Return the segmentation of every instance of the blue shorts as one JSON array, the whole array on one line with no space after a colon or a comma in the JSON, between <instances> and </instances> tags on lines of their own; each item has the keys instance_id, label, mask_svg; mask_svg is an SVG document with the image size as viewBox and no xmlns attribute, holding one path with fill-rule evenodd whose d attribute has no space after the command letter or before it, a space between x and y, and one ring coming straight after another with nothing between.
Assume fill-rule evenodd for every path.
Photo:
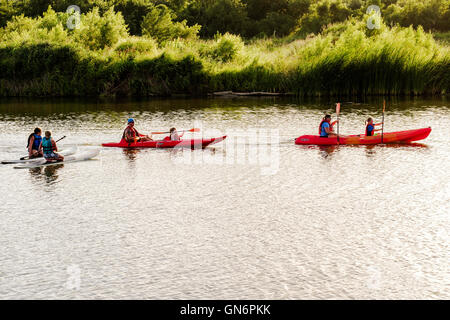
<instances>
[{"instance_id":1,"label":"blue shorts","mask_svg":"<svg viewBox=\"0 0 450 320\"><path fill-rule=\"evenodd\" d=\"M52 152L53 153L45 154L44 153L44 158L48 160L58 159L59 157L60 156L56 153Z\"/></svg>"}]
</instances>

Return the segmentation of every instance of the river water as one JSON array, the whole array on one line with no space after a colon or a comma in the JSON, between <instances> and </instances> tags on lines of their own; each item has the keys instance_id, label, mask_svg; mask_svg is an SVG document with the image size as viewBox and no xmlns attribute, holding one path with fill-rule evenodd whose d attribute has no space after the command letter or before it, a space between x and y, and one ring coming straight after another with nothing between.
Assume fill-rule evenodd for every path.
<instances>
[{"instance_id":1,"label":"river water","mask_svg":"<svg viewBox=\"0 0 450 320\"><path fill-rule=\"evenodd\" d=\"M67 135L59 144L60 149L76 144L80 150L100 147L101 142L118 142L128 117L136 118L136 127L142 132L199 127L204 137L229 135L225 141L202 150L177 150L147 149L132 151L105 147L95 160L35 169L18 170L9 165L0 165L0 220L0 298L73 299L120 298L153 299L367 299L450 298L449 242L450 216L450 148L448 129L450 110L448 99L387 101L385 132L432 126L431 135L419 145L347 146L324 148L293 145L294 138L302 134L315 134L323 112L332 112L333 101L302 102L288 99L222 98L218 99L124 100L43 100L9 99L0 101L0 159L13 159L24 155L26 138L36 125L52 131L55 138ZM371 116L380 121L382 100L342 103L339 131L344 134L364 133L364 119Z\"/></svg>"}]
</instances>

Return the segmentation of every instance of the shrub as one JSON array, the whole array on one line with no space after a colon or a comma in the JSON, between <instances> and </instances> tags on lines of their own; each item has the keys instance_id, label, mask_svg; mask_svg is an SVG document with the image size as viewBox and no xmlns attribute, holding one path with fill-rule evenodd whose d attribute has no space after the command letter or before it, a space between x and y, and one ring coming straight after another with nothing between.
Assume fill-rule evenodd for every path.
<instances>
[{"instance_id":1,"label":"shrub","mask_svg":"<svg viewBox=\"0 0 450 320\"><path fill-rule=\"evenodd\" d=\"M215 37L214 45L204 47L200 55L208 57L216 61L221 62L229 62L235 59L241 52L244 46L244 44L241 37L227 33L223 35L217 33Z\"/></svg>"},{"instance_id":2,"label":"shrub","mask_svg":"<svg viewBox=\"0 0 450 320\"><path fill-rule=\"evenodd\" d=\"M115 47L115 51L121 54L133 54L131 55L139 54L152 53L157 47L157 43L154 39L148 38L130 37L130 38L123 40Z\"/></svg>"}]
</instances>

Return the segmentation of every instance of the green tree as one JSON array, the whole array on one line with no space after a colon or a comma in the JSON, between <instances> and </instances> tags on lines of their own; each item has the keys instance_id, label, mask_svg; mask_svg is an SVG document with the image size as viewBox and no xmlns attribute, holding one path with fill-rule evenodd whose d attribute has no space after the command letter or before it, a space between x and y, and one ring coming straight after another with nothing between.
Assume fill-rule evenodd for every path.
<instances>
[{"instance_id":1,"label":"green tree","mask_svg":"<svg viewBox=\"0 0 450 320\"><path fill-rule=\"evenodd\" d=\"M351 15L352 11L347 7L346 3L341 0L322 0L310 6L309 10L299 21L299 25L298 32L301 34L314 33L318 33L321 31L322 27L332 23L343 22Z\"/></svg>"},{"instance_id":2,"label":"green tree","mask_svg":"<svg viewBox=\"0 0 450 320\"><path fill-rule=\"evenodd\" d=\"M245 5L239 0L194 0L188 4L181 14L182 17L187 20L189 24L197 23L203 26L199 34L203 37L213 37L217 32L224 33L228 32L236 34L241 34L245 33L246 28L249 27L246 9Z\"/></svg>"},{"instance_id":3,"label":"green tree","mask_svg":"<svg viewBox=\"0 0 450 320\"><path fill-rule=\"evenodd\" d=\"M177 38L196 38L201 26L197 25L189 27L187 24L186 20L179 22L173 21L176 17L175 13L165 5L159 4L161 5L153 6L144 18L141 26L142 30L142 34L155 39L160 43Z\"/></svg>"},{"instance_id":4,"label":"green tree","mask_svg":"<svg viewBox=\"0 0 450 320\"><path fill-rule=\"evenodd\" d=\"M76 41L82 44L86 47L92 50L104 49L106 47L110 47L116 44L120 38L128 36L127 28L120 12L118 13L114 12L114 8L112 7L102 15L99 13L99 9L96 7L89 12L81 15L81 25L73 30L73 36Z\"/></svg>"}]
</instances>

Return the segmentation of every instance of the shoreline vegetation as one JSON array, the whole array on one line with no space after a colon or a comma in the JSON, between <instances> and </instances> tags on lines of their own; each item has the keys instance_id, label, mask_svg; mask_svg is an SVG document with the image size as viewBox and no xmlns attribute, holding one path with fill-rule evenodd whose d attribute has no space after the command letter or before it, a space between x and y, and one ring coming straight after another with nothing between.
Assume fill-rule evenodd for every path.
<instances>
[{"instance_id":1,"label":"shoreline vegetation","mask_svg":"<svg viewBox=\"0 0 450 320\"><path fill-rule=\"evenodd\" d=\"M251 23L240 30L221 26L195 24L196 16L153 1L141 0L115 1L116 6L95 6L82 8L82 14L65 12L63 7L54 9L50 6L33 14L24 12L22 7L14 7L8 16L0 6L0 73L0 96L167 96L181 94L196 96L242 96L289 95L309 97L322 96L363 96L378 95L393 96L448 95L450 91L450 48L449 41L450 1L398 1L398 9L405 3L435 3L431 10L438 10L434 26L423 26L407 20L399 13L396 21L395 10L385 19L383 15L370 15L365 12L365 1L328 1L311 2L295 22L278 36L257 35L242 37L231 32L252 33L246 29ZM249 22L249 16L240 16L234 11L229 11L233 19ZM378 27L370 30L367 26L368 19L375 19ZM273 30L263 24L268 15L258 27L267 33ZM328 9L328 18L323 18L321 3ZM308 3L308 0L290 0L289 3ZM68 20L75 22L76 28L68 28ZM360 7L351 8L350 3L361 3ZM177 1L193 3L205 1ZM128 11L135 12L131 19Z\"/></svg>"}]
</instances>

